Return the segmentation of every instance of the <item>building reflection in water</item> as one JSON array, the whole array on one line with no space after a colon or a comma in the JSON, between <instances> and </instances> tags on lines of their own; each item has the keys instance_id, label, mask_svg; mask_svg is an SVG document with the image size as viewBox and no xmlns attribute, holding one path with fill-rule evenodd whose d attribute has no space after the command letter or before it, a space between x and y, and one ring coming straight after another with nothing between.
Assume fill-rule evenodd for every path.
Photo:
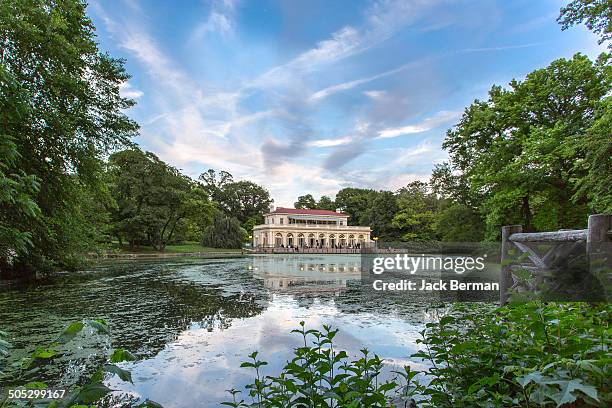
<instances>
[{"instance_id":1,"label":"building reflection in water","mask_svg":"<svg viewBox=\"0 0 612 408\"><path fill-rule=\"evenodd\" d=\"M359 256L351 256L343 255L326 257L322 264L322 257L312 257L301 255L277 255L273 256L254 256L247 268L252 271L255 278L262 279L266 288L270 291L301 295L321 293L332 293L339 294L346 290L349 281L358 281L361 276L361 260Z\"/></svg>"}]
</instances>

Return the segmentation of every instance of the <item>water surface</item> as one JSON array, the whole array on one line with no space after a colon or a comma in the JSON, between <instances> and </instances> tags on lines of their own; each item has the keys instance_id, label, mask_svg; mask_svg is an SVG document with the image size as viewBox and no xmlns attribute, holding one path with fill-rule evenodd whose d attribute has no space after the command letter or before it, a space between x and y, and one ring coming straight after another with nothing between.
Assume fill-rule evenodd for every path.
<instances>
[{"instance_id":1,"label":"water surface","mask_svg":"<svg viewBox=\"0 0 612 408\"><path fill-rule=\"evenodd\" d=\"M417 350L416 340L425 323L435 318L427 308L430 299L426 297L398 300L366 297L360 283L360 255L263 255L243 258L152 262L131 262L104 264L90 271L67 275L49 282L23 287L4 287L0 292L0 328L8 332L15 349L11 358L15 360L41 345L49 344L69 322L101 317L109 320L113 335L107 339L85 333L78 338L79 349L66 351L56 364L41 371L40 378L55 386L84 380L88 365L97 357L80 358L92 351L123 347L133 352L139 359L135 362L122 364L132 371L133 385L112 378L108 383L112 388L157 401L166 407L217 406L229 397L225 390L232 387L240 389L252 380L252 372L239 366L253 350L259 350L261 358L267 360L266 374L277 374L301 339L290 332L303 320L308 327L320 328L324 323L341 329L335 346L355 356L363 346L387 360L387 371L402 365L421 366L408 357Z\"/></svg>"}]
</instances>

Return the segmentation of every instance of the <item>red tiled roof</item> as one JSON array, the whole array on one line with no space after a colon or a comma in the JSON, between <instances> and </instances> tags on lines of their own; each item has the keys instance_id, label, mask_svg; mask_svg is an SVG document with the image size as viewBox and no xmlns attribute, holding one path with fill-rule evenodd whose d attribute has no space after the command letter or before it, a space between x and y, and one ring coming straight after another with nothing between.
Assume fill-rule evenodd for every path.
<instances>
[{"instance_id":1,"label":"red tiled roof","mask_svg":"<svg viewBox=\"0 0 612 408\"><path fill-rule=\"evenodd\" d=\"M328 215L335 216L339 215L346 216L347 214L340 212L333 211L329 210L311 209L299 209L291 208L277 207L272 213L290 214L309 215Z\"/></svg>"}]
</instances>

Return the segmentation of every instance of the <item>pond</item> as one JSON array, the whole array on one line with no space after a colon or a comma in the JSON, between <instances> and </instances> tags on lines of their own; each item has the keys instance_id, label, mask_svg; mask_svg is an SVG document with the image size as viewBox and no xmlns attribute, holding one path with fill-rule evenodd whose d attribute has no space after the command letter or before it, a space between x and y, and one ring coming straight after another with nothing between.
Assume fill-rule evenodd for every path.
<instances>
[{"instance_id":1,"label":"pond","mask_svg":"<svg viewBox=\"0 0 612 408\"><path fill-rule=\"evenodd\" d=\"M107 318L113 332L110 340L80 336L77 350L66 351L56 364L39 373L42 379L57 387L83 378L87 365L96 357L80 358L95 350L123 347L138 356L138 361L122 364L132 372L133 384L111 379L108 384L114 389L157 401L166 407L213 407L228 399L227 388L241 389L252 380L252 372L239 366L252 351L259 350L261 358L269 362L264 373L277 374L300 341L300 336L289 333L303 320L308 328L320 328L324 323L340 329L336 346L355 356L363 346L384 358L389 370L408 364L422 368L408 357L417 350L416 341L425 324L437 316L427 308L431 301L426 295L397 299L365 296L360 281L360 255L266 255L227 259L189 259L158 262L118 262L102 264L90 271L67 275L31 286L5 287L0 291L0 329L8 332L14 347L11 359L15 361L38 346L49 344L69 323L89 318Z\"/></svg>"}]
</instances>

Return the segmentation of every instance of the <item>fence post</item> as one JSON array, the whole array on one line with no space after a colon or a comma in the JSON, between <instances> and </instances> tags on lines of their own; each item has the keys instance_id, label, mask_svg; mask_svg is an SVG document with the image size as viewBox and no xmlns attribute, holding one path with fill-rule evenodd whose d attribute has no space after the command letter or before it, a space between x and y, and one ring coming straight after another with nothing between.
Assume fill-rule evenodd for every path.
<instances>
[{"instance_id":1,"label":"fence post","mask_svg":"<svg viewBox=\"0 0 612 408\"><path fill-rule=\"evenodd\" d=\"M597 214L595 215L590 215L588 221L587 244L587 254L589 262L589 269L591 273L595 273L605 268L612 268L612 241L607 233L612 229L612 215L608 214Z\"/></svg>"},{"instance_id":2,"label":"fence post","mask_svg":"<svg viewBox=\"0 0 612 408\"><path fill-rule=\"evenodd\" d=\"M513 284L511 268L509 261L510 258L509 253L513 245L509 238L513 233L522 233L522 225L502 226L502 237L501 260L500 285L500 306L507 304L508 295L508 291Z\"/></svg>"}]
</instances>

